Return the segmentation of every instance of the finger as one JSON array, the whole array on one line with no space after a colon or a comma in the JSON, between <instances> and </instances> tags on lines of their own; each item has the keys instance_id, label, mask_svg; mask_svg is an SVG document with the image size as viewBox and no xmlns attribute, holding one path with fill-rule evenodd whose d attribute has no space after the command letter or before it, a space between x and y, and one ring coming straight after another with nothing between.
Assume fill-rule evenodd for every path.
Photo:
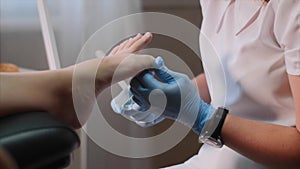
<instances>
[{"instance_id":1,"label":"finger","mask_svg":"<svg viewBox=\"0 0 300 169\"><path fill-rule=\"evenodd\" d=\"M125 43L124 49L126 49L130 47L134 42L134 39L132 38L130 38L126 44Z\"/></svg>"},{"instance_id":2,"label":"finger","mask_svg":"<svg viewBox=\"0 0 300 169\"><path fill-rule=\"evenodd\" d=\"M118 51L118 52L122 51L128 42L128 40L124 41L124 42L120 44Z\"/></svg>"},{"instance_id":3,"label":"finger","mask_svg":"<svg viewBox=\"0 0 300 169\"><path fill-rule=\"evenodd\" d=\"M156 69L155 70L155 74L159 80L165 83L170 84L174 83L176 81L174 77L170 74L171 73L164 70Z\"/></svg>"},{"instance_id":4,"label":"finger","mask_svg":"<svg viewBox=\"0 0 300 169\"><path fill-rule=\"evenodd\" d=\"M119 45L115 47L114 47L112 51L110 52L109 56L115 55L119 49Z\"/></svg>"},{"instance_id":5,"label":"finger","mask_svg":"<svg viewBox=\"0 0 300 169\"><path fill-rule=\"evenodd\" d=\"M149 33L146 33L143 37L139 39L130 46L129 51L134 53L135 52L136 52L144 48L152 39L152 34L148 32Z\"/></svg>"},{"instance_id":6,"label":"finger","mask_svg":"<svg viewBox=\"0 0 300 169\"><path fill-rule=\"evenodd\" d=\"M146 102L135 96L132 98L134 102L140 106L140 111L145 111L149 109L150 105Z\"/></svg>"},{"instance_id":7,"label":"finger","mask_svg":"<svg viewBox=\"0 0 300 169\"><path fill-rule=\"evenodd\" d=\"M130 45L143 36L139 33L140 34L138 34L133 38L129 38L131 39L126 40L120 44L113 48L114 49L110 52L109 56L117 54L117 52L118 52L124 49L124 48L128 48L128 45Z\"/></svg>"},{"instance_id":8,"label":"finger","mask_svg":"<svg viewBox=\"0 0 300 169\"><path fill-rule=\"evenodd\" d=\"M138 87L140 88L130 88L130 91L134 97L135 97L141 101L148 103L149 103L148 98L150 92L147 90L143 90L145 89Z\"/></svg>"},{"instance_id":9,"label":"finger","mask_svg":"<svg viewBox=\"0 0 300 169\"><path fill-rule=\"evenodd\" d=\"M149 89L150 90L156 89L160 89L162 90L167 87L167 84L160 81L156 79L152 73L146 72L142 72L142 73L136 76L136 77L139 81L144 87Z\"/></svg>"},{"instance_id":10,"label":"finger","mask_svg":"<svg viewBox=\"0 0 300 169\"><path fill-rule=\"evenodd\" d=\"M145 100L147 100L149 94L149 90L145 88L142 85L137 78L133 78L130 83L130 90L133 95L139 97L145 97Z\"/></svg>"},{"instance_id":11,"label":"finger","mask_svg":"<svg viewBox=\"0 0 300 169\"><path fill-rule=\"evenodd\" d=\"M163 58L159 56L155 60L154 66L156 69L155 68L155 73L159 79L163 81L164 82L169 83L169 84L174 82L177 77L178 79L179 73L173 71L169 69L165 65Z\"/></svg>"},{"instance_id":12,"label":"finger","mask_svg":"<svg viewBox=\"0 0 300 169\"><path fill-rule=\"evenodd\" d=\"M131 88L137 88L142 85L140 83L136 77L135 77L131 79L130 84Z\"/></svg>"},{"instance_id":13,"label":"finger","mask_svg":"<svg viewBox=\"0 0 300 169\"><path fill-rule=\"evenodd\" d=\"M131 46L137 41L143 37L140 33L138 34L133 38L132 38L130 42L126 44L128 45L125 46L125 48L129 48Z\"/></svg>"}]
</instances>

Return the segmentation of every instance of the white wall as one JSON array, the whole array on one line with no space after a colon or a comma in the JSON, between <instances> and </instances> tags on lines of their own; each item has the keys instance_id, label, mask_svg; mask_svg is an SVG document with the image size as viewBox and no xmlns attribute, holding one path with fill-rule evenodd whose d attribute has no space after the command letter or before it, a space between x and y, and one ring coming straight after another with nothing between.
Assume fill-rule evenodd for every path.
<instances>
[{"instance_id":1,"label":"white wall","mask_svg":"<svg viewBox=\"0 0 300 169\"><path fill-rule=\"evenodd\" d=\"M46 57L41 34L37 12L35 0L28 0L24 1L20 0L0 0L0 38L1 42L0 47L0 62L11 62L23 67L38 69L46 69L48 68L46 60Z\"/></svg>"},{"instance_id":2,"label":"white wall","mask_svg":"<svg viewBox=\"0 0 300 169\"><path fill-rule=\"evenodd\" d=\"M63 67L75 63L82 46L87 39L91 35L97 30L109 22L122 16L136 12L140 12L140 0L58 0L48 0L49 11L54 28L54 32L58 47L58 51L61 61ZM36 0L0 0L0 32L1 36L0 53L0 61L5 62L11 62L23 67L40 70L48 68L46 58L37 10ZM113 34L107 36L115 36Z\"/></svg>"}]
</instances>

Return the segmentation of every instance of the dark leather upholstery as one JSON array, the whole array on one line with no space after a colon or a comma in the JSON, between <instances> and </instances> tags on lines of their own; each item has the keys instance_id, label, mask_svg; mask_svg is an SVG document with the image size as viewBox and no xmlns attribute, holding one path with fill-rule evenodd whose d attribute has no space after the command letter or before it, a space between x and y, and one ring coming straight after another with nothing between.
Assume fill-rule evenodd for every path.
<instances>
[{"instance_id":1,"label":"dark leather upholstery","mask_svg":"<svg viewBox=\"0 0 300 169\"><path fill-rule=\"evenodd\" d=\"M7 150L15 160L20 168L21 169L48 169L63 168L70 164L70 154L79 146L80 142L79 138L75 131L70 128L47 113L41 112L35 112L33 113L25 113L8 116L0 118L0 146Z\"/></svg>"}]
</instances>

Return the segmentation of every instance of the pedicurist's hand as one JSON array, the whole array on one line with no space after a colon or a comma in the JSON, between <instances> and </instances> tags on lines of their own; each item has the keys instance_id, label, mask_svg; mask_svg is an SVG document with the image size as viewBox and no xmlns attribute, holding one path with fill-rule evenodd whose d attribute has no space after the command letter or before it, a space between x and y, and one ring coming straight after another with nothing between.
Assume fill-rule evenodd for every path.
<instances>
[{"instance_id":1,"label":"pedicurist's hand","mask_svg":"<svg viewBox=\"0 0 300 169\"><path fill-rule=\"evenodd\" d=\"M176 72L170 70L166 67L162 58L158 57L155 61L155 69L154 73L149 70L144 71L131 80L131 89L130 89L134 96L134 100L145 110L149 109L152 106L161 109L162 115L170 119L177 120L182 123L191 128L199 135L202 129L205 124L212 116L216 109L210 105L206 103L201 99L195 86L191 80L184 74Z\"/></svg>"}]
</instances>

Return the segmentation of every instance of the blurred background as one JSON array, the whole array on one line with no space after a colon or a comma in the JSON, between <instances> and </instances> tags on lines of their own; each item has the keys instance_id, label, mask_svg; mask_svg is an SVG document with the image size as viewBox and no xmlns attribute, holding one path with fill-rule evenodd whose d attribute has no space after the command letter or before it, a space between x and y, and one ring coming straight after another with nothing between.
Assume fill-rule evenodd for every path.
<instances>
[{"instance_id":1,"label":"blurred background","mask_svg":"<svg viewBox=\"0 0 300 169\"><path fill-rule=\"evenodd\" d=\"M47 2L57 44L58 51L62 68L76 63L76 59L85 41L97 30L109 22L126 15L141 12L160 12L172 14L188 20L196 26L201 27L201 11L198 0L107 0L49 0ZM9 63L13 63L23 68L35 70L47 70L48 66L38 13L36 0L0 0L0 62ZM114 169L118 168L127 169L153 169L183 162L198 152L200 146L197 136L190 132L179 144L170 150L160 155L154 157L141 159L134 159L122 157L109 153L98 146L90 139L86 137L82 139L81 149L75 153L71 169ZM124 134L139 137L153 136L162 132L170 126L172 122L167 120L151 128L145 129L139 127L120 116L113 113L109 105L111 98L109 88L99 96L98 104L106 119L115 129ZM154 36L153 42L147 47L152 48L157 48L169 51L178 56L189 66L195 76L202 72L201 61L195 53L179 41L169 37L158 34ZM127 30L136 28L127 26L119 34L126 34ZM113 32L110 36L110 37L116 36Z\"/></svg>"}]
</instances>

